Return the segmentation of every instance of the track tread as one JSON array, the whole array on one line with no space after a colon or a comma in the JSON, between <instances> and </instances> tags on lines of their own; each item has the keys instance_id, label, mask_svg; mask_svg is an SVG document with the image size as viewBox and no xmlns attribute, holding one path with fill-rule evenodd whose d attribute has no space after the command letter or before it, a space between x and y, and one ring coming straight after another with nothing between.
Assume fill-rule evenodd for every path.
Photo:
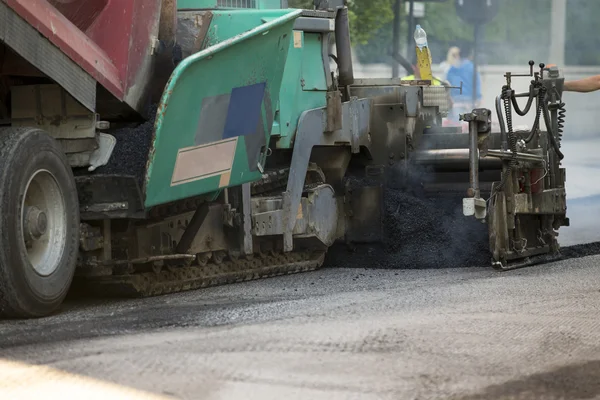
<instances>
[{"instance_id":1,"label":"track tread","mask_svg":"<svg viewBox=\"0 0 600 400\"><path fill-rule=\"evenodd\" d=\"M227 261L220 265L210 264L205 267L193 266L186 266L163 268L159 273L151 272L135 273L128 275L116 275L100 277L87 277L79 283L85 286L86 292L90 291L97 295L116 297L148 297L168 294L259 279L305 272L318 269L324 262L325 252L310 253L306 252L283 255L268 256L261 259Z\"/></svg>"},{"instance_id":2,"label":"track tread","mask_svg":"<svg viewBox=\"0 0 600 400\"><path fill-rule=\"evenodd\" d=\"M108 276L82 276L77 279L77 285L86 292L102 296L146 297L174 293L202 288L303 272L318 269L324 262L326 250L312 250L287 253L256 254L250 259L230 259L218 264L212 263L204 266L194 265L183 265L164 267L158 272L147 272L149 268L129 274L115 274ZM286 186L289 174L289 168L279 168L266 171L261 180L251 183L252 196L263 196L280 195ZM324 182L324 175L317 165L310 164L305 189ZM184 201L177 205L177 213L193 211L198 206L192 201Z\"/></svg>"}]
</instances>

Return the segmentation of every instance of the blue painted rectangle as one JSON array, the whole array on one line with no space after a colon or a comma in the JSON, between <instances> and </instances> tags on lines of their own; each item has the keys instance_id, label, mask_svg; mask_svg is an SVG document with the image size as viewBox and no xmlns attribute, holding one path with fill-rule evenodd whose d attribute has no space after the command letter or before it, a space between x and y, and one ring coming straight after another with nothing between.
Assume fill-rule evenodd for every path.
<instances>
[{"instance_id":1,"label":"blue painted rectangle","mask_svg":"<svg viewBox=\"0 0 600 400\"><path fill-rule=\"evenodd\" d=\"M223 139L256 134L261 116L261 108L267 83L263 82L249 86L234 88L231 93L226 123L223 135Z\"/></svg>"}]
</instances>

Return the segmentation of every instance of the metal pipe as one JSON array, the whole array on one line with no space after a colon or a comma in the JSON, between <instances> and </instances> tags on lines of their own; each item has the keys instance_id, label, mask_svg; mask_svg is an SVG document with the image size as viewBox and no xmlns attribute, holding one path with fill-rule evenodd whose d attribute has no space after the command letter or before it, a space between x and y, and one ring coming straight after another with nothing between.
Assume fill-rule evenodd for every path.
<instances>
[{"instance_id":1,"label":"metal pipe","mask_svg":"<svg viewBox=\"0 0 600 400\"><path fill-rule=\"evenodd\" d=\"M432 166L441 168L454 169L466 171L469 170L469 149L465 148L461 149L446 149L424 150L413 152L412 161L414 164ZM501 169L502 165L501 160L496 157L479 157L478 165L480 169Z\"/></svg>"},{"instance_id":2,"label":"metal pipe","mask_svg":"<svg viewBox=\"0 0 600 400\"><path fill-rule=\"evenodd\" d=\"M535 154L521 153L517 152L516 157L517 161L528 162L536 162L543 163L543 157ZM512 158L513 153L509 151L499 150L488 150L488 155L491 157L495 157L501 159L508 159Z\"/></svg>"},{"instance_id":3,"label":"metal pipe","mask_svg":"<svg viewBox=\"0 0 600 400\"><path fill-rule=\"evenodd\" d=\"M335 21L335 35L339 75L339 82L341 86L348 86L354 84L354 79L352 59L348 10L347 6L342 8L338 9Z\"/></svg>"},{"instance_id":4,"label":"metal pipe","mask_svg":"<svg viewBox=\"0 0 600 400\"><path fill-rule=\"evenodd\" d=\"M474 24L474 31L473 54L473 91L472 96L473 108L477 108L477 104L478 74L478 50L479 38L482 25L479 23Z\"/></svg>"},{"instance_id":5,"label":"metal pipe","mask_svg":"<svg viewBox=\"0 0 600 400\"><path fill-rule=\"evenodd\" d=\"M418 143L419 150L440 149L467 149L469 146L469 133L463 133L447 134L445 133L430 133L422 135L419 139L419 145ZM488 143L488 147L494 149L500 149L502 144L501 132L493 132L489 134Z\"/></svg>"},{"instance_id":6,"label":"metal pipe","mask_svg":"<svg viewBox=\"0 0 600 400\"><path fill-rule=\"evenodd\" d=\"M469 169L470 189L468 192L469 196L471 197L480 198L479 181L479 160L478 137L478 127L476 121L471 121L469 124Z\"/></svg>"},{"instance_id":7,"label":"metal pipe","mask_svg":"<svg viewBox=\"0 0 600 400\"><path fill-rule=\"evenodd\" d=\"M409 0L409 9L407 23L408 21L407 36L407 46L406 51L407 59L411 59L415 57L414 48L415 50L414 37L415 24L414 15L414 0ZM411 57L411 48L413 52Z\"/></svg>"},{"instance_id":8,"label":"metal pipe","mask_svg":"<svg viewBox=\"0 0 600 400\"><path fill-rule=\"evenodd\" d=\"M461 149L444 149L422 150L414 152L411 159L414 164L444 168L462 170L469 170L469 149L465 148ZM511 151L497 150L487 150L487 156L478 158L479 170L494 169L500 169L502 166L502 159L510 159L512 155ZM526 153L517 153L517 160L522 162L543 163L543 158L538 155Z\"/></svg>"},{"instance_id":9,"label":"metal pipe","mask_svg":"<svg viewBox=\"0 0 600 400\"><path fill-rule=\"evenodd\" d=\"M400 9L401 5L401 0L395 0L394 7L393 35L393 39L392 54L393 52L392 77L396 78L400 77L399 64L397 58L400 52L400 45L401 11ZM410 70L406 72L410 74Z\"/></svg>"}]
</instances>

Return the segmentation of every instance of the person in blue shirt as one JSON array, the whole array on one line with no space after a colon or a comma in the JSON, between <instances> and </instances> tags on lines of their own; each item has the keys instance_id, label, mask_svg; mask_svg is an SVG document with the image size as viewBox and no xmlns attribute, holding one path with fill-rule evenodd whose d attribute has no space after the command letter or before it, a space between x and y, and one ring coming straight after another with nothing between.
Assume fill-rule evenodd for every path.
<instances>
[{"instance_id":1,"label":"person in blue shirt","mask_svg":"<svg viewBox=\"0 0 600 400\"><path fill-rule=\"evenodd\" d=\"M458 89L451 90L451 94L454 105L452 113L452 119L458 120L458 114L469 112L480 104L482 97L482 89L481 75L477 72L477 84L476 97L477 101L473 105L473 78L474 64L472 60L473 56L473 51L469 48L464 48L460 50L461 52L461 60L459 64L451 67L448 71L446 78L452 87L460 87L462 81L463 88L462 95ZM466 58L462 55L469 54Z\"/></svg>"}]
</instances>

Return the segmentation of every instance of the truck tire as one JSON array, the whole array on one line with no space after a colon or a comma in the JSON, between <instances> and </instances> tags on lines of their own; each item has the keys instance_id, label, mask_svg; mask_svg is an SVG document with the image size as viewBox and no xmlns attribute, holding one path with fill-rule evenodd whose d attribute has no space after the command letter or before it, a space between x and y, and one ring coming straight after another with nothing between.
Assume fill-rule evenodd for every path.
<instances>
[{"instance_id":1,"label":"truck tire","mask_svg":"<svg viewBox=\"0 0 600 400\"><path fill-rule=\"evenodd\" d=\"M63 301L72 282L77 261L79 244L79 205L73 173L58 142L42 130L31 128L0 128L0 316L27 318L45 316L57 310Z\"/></svg>"}]
</instances>

